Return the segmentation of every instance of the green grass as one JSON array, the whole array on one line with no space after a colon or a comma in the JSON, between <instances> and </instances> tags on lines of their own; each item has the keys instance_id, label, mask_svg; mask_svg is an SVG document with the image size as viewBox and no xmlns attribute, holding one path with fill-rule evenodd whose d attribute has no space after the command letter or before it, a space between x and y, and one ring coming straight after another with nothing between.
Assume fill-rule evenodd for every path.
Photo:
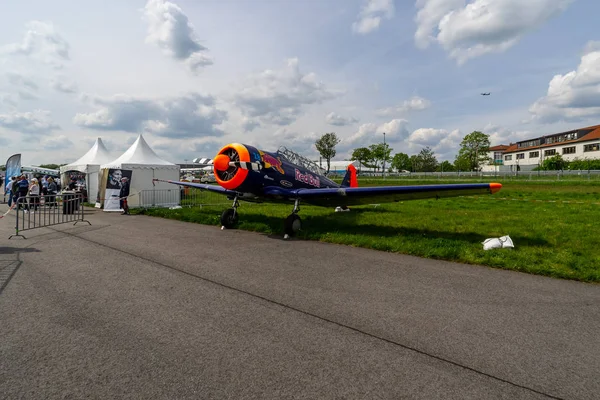
<instances>
[{"instance_id":1,"label":"green grass","mask_svg":"<svg viewBox=\"0 0 600 400\"><path fill-rule=\"evenodd\" d=\"M301 206L300 215L303 221L303 229L297 236L302 239L329 242L431 258L483 265L561 278L592 282L600 282L600 229L597 222L600 218L600 182L567 183L563 182L501 182L504 186L500 192L494 195L435 200L422 200L372 206L353 207L350 212L335 213L332 208ZM255 204L242 203L239 209L240 217L239 229L281 235L283 231L283 220L291 211L293 205ZM197 208L137 210L148 215L211 225L220 225L220 214L228 205L208 206ZM482 242L486 239L510 234L516 248L483 250ZM388 180L360 181L361 186L385 184L409 184ZM411 181L410 184L432 184L428 181Z\"/></svg>"}]
</instances>

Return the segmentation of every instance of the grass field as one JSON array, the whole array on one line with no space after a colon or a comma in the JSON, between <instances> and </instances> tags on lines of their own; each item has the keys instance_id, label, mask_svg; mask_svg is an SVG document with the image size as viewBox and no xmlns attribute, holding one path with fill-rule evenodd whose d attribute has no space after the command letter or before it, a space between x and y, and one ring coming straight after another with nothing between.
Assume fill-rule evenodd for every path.
<instances>
[{"instance_id":1,"label":"grass field","mask_svg":"<svg viewBox=\"0 0 600 400\"><path fill-rule=\"evenodd\" d=\"M363 247L424 257L491 266L560 278L594 282L600 282L600 182L586 181L529 182L525 181L501 182L504 188L494 195L434 200L422 200L372 206L353 207L350 212L335 213L332 208L301 206L300 215L303 221L303 230L297 234L299 238ZM283 234L283 220L291 211L293 205L253 204L243 203L239 209L240 215L239 229L275 234ZM150 215L212 225L220 225L220 214L228 205L185 208L175 210L153 209L137 211ZM438 180L411 181L371 179L363 179L358 182L361 186L382 185L398 185L444 183ZM516 247L484 251L482 243L485 239L510 235Z\"/></svg>"}]
</instances>

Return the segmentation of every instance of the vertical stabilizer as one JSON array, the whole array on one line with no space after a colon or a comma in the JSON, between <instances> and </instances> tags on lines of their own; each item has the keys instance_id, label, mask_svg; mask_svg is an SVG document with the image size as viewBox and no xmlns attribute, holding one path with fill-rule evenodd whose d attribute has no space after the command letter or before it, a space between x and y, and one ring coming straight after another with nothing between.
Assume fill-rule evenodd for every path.
<instances>
[{"instance_id":1,"label":"vertical stabilizer","mask_svg":"<svg viewBox=\"0 0 600 400\"><path fill-rule=\"evenodd\" d=\"M345 176L341 184L342 187L358 187L356 168L351 164L347 167L347 171Z\"/></svg>"}]
</instances>

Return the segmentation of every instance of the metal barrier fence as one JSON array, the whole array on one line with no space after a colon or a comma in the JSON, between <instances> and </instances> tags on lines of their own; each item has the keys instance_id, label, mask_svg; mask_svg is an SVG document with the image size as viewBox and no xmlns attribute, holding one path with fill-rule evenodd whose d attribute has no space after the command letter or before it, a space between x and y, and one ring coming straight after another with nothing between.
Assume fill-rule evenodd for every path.
<instances>
[{"instance_id":1,"label":"metal barrier fence","mask_svg":"<svg viewBox=\"0 0 600 400\"><path fill-rule=\"evenodd\" d=\"M69 194L66 193L54 195L30 196L19 197L16 202L15 208L16 216L15 235L11 235L9 238L17 237L27 238L19 232L71 222L75 225L79 222L86 222L91 226L90 222L84 219L84 210L82 202L83 198L82 194Z\"/></svg>"},{"instance_id":2,"label":"metal barrier fence","mask_svg":"<svg viewBox=\"0 0 600 400\"><path fill-rule=\"evenodd\" d=\"M232 202L226 196L208 191L194 188L177 188L173 189L158 189L143 190L139 192L140 200L140 207L146 208L155 207L171 207L175 206L190 207L227 204Z\"/></svg>"}]
</instances>

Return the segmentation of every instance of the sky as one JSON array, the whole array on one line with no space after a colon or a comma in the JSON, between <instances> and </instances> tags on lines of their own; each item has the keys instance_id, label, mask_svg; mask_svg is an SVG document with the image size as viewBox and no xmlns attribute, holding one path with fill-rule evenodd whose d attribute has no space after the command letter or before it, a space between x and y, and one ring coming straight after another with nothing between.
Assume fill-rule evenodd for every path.
<instances>
[{"instance_id":1,"label":"sky","mask_svg":"<svg viewBox=\"0 0 600 400\"><path fill-rule=\"evenodd\" d=\"M141 135L161 158L178 164L199 157L213 157L220 148L231 142L246 143L271 152L283 146L318 160L314 142L325 132L335 132L340 139L335 160L349 159L353 149L387 140L393 151L412 155L429 145L439 160L453 161L463 137L476 129L490 135L492 145L503 144L600 123L600 32L597 28L600 2L592 0L175 0L105 0L101 2L74 0L22 0L5 4L0 15L0 165L13 154L21 152L23 165L72 162L84 154L99 136L116 159Z\"/></svg>"}]
</instances>

